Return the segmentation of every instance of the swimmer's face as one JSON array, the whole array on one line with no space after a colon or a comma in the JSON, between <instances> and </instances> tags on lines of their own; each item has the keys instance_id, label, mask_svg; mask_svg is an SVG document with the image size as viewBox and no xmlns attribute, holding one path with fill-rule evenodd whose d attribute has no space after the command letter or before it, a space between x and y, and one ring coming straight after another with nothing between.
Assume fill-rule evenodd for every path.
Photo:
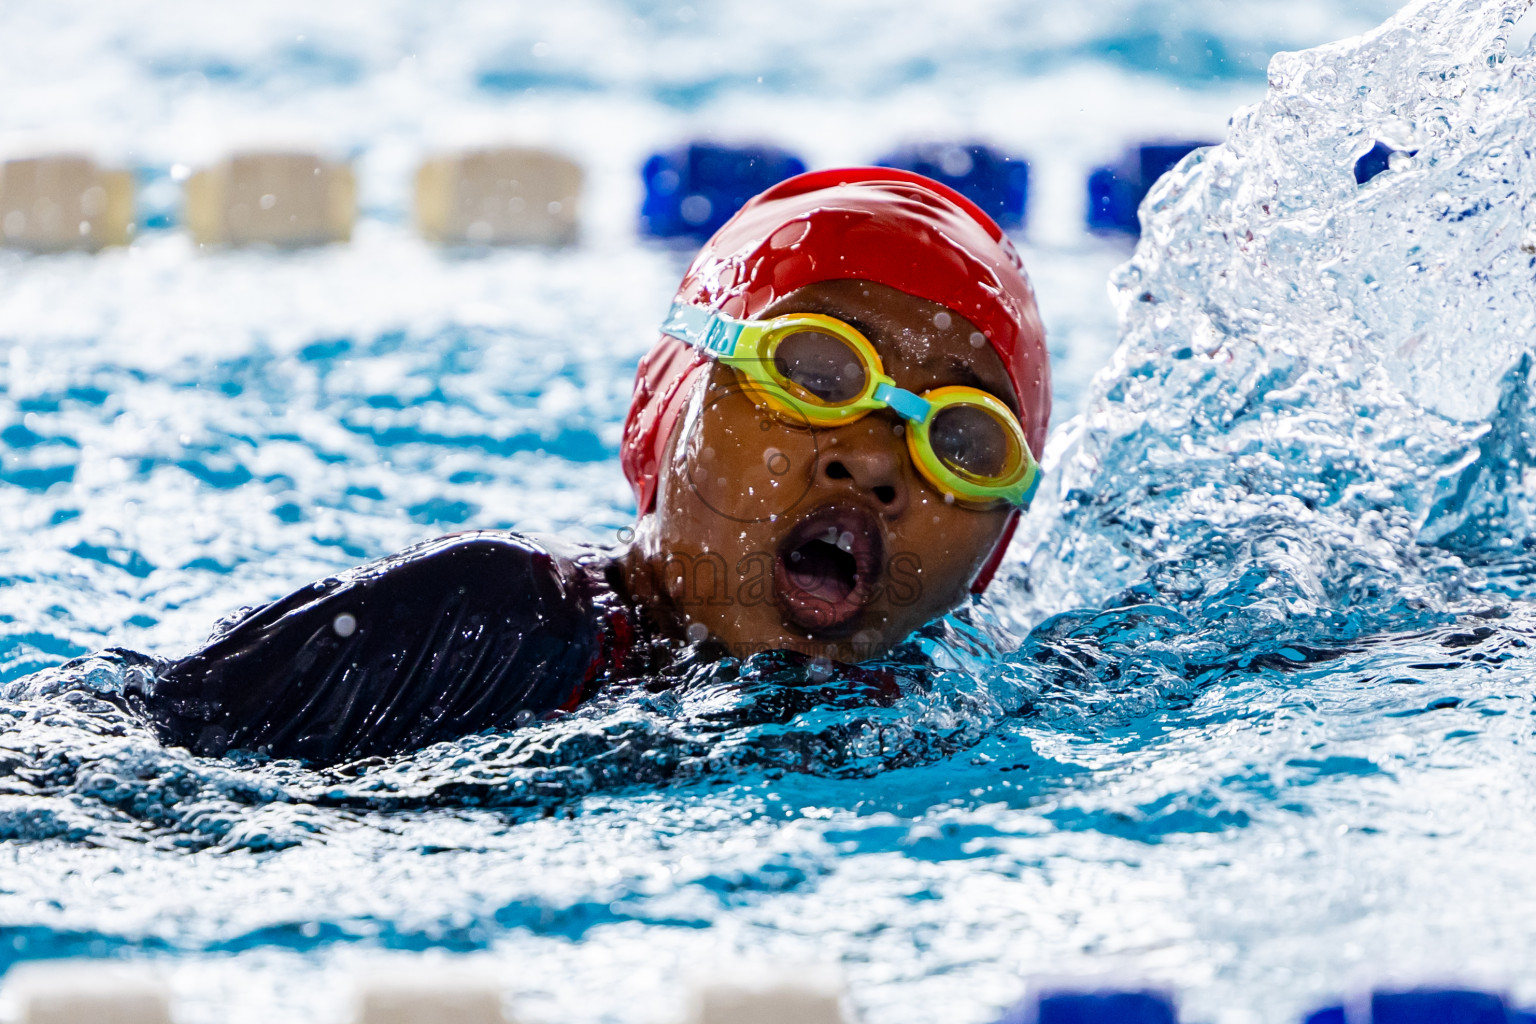
<instances>
[{"instance_id":1,"label":"swimmer's face","mask_svg":"<svg viewBox=\"0 0 1536 1024\"><path fill-rule=\"evenodd\" d=\"M715 364L674 432L660 479L656 512L642 520L638 543L653 577L690 639L713 637L739 656L777 648L854 662L875 655L959 604L1006 527L1007 507L979 510L947 501L911 463L900 418L884 409L842 427L810 429L769 415L742 392L736 372ZM1002 361L970 321L939 305L888 287L854 279L813 284L786 295L761 312L760 319L788 313L823 313L851 323L873 343L896 385L919 394L944 385L967 385L989 391L1017 411L1018 403Z\"/></svg>"}]
</instances>

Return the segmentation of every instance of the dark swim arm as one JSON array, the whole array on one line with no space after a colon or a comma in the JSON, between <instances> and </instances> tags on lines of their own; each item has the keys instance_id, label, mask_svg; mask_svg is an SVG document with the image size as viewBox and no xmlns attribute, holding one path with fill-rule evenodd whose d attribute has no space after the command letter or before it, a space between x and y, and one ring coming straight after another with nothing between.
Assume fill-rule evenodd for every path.
<instances>
[{"instance_id":1,"label":"dark swim arm","mask_svg":"<svg viewBox=\"0 0 1536 1024\"><path fill-rule=\"evenodd\" d=\"M433 541L312 586L256 611L199 651L172 664L139 699L164 740L209 756L240 748L323 763L395 753L490 728L506 728L569 703L578 693L599 651L600 635L583 573L530 542L509 534L465 534Z\"/></svg>"}]
</instances>

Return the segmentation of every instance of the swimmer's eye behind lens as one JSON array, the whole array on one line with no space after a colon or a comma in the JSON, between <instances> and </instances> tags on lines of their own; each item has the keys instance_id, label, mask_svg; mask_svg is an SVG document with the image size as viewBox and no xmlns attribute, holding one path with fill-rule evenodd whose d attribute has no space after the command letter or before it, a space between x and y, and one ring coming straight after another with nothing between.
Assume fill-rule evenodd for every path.
<instances>
[{"instance_id":1,"label":"swimmer's eye behind lens","mask_svg":"<svg viewBox=\"0 0 1536 1024\"><path fill-rule=\"evenodd\" d=\"M929 425L930 444L937 458L954 472L979 481L995 480L1005 475L1018 461L1017 448L1001 422L980 406L965 403L951 405L940 410Z\"/></svg>"},{"instance_id":2,"label":"swimmer's eye behind lens","mask_svg":"<svg viewBox=\"0 0 1536 1024\"><path fill-rule=\"evenodd\" d=\"M942 387L923 394L930 406L927 417L913 423L907 432L908 447L915 464L938 489L963 503L984 506L1000 503L1024 504L1032 490L1039 469L1016 417L997 397L970 387Z\"/></svg>"},{"instance_id":3,"label":"swimmer's eye behind lens","mask_svg":"<svg viewBox=\"0 0 1536 1024\"><path fill-rule=\"evenodd\" d=\"M781 386L796 393L801 399L831 406L845 405L861 396L868 376L855 351L843 340L825 332L810 330L797 330L779 338L773 346L771 357L774 375Z\"/></svg>"},{"instance_id":4,"label":"swimmer's eye behind lens","mask_svg":"<svg viewBox=\"0 0 1536 1024\"><path fill-rule=\"evenodd\" d=\"M882 373L878 352L855 328L833 318L812 314L799 314L745 325L733 353L719 360L741 371L755 388L757 399L816 425L833 426L852 421L886 405L872 397L878 385L891 383Z\"/></svg>"}]
</instances>

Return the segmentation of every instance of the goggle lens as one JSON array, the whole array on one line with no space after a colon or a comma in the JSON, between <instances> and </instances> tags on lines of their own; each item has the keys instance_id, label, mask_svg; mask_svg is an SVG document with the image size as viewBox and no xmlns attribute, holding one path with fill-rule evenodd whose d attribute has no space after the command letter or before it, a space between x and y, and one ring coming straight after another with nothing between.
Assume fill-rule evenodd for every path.
<instances>
[{"instance_id":1,"label":"goggle lens","mask_svg":"<svg viewBox=\"0 0 1536 1024\"><path fill-rule=\"evenodd\" d=\"M957 403L941 408L931 421L928 432L929 442L935 456L949 468L961 476L978 481L988 481L1000 479L1009 474L1018 463L1019 453L1013 432L989 409L975 404Z\"/></svg>"},{"instance_id":2,"label":"goggle lens","mask_svg":"<svg viewBox=\"0 0 1536 1024\"><path fill-rule=\"evenodd\" d=\"M771 358L777 375L785 382L804 393L801 397L825 406L839 406L855 401L864 394L868 381L868 370L859 351L843 339L822 331L801 329L786 335L774 345Z\"/></svg>"}]
</instances>

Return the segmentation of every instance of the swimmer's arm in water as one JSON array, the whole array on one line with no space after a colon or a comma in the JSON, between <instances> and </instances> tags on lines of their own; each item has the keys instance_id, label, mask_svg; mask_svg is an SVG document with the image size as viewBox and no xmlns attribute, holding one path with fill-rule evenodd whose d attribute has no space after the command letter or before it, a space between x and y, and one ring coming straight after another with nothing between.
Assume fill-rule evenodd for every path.
<instances>
[{"instance_id":1,"label":"swimmer's arm in water","mask_svg":"<svg viewBox=\"0 0 1536 1024\"><path fill-rule=\"evenodd\" d=\"M325 763L402 751L491 728L511 726L575 701L600 648L591 603L576 577L539 546L513 535L484 533L443 538L313 585L256 611L189 656L172 663L138 699L164 739L209 756L240 748Z\"/></svg>"}]
</instances>

